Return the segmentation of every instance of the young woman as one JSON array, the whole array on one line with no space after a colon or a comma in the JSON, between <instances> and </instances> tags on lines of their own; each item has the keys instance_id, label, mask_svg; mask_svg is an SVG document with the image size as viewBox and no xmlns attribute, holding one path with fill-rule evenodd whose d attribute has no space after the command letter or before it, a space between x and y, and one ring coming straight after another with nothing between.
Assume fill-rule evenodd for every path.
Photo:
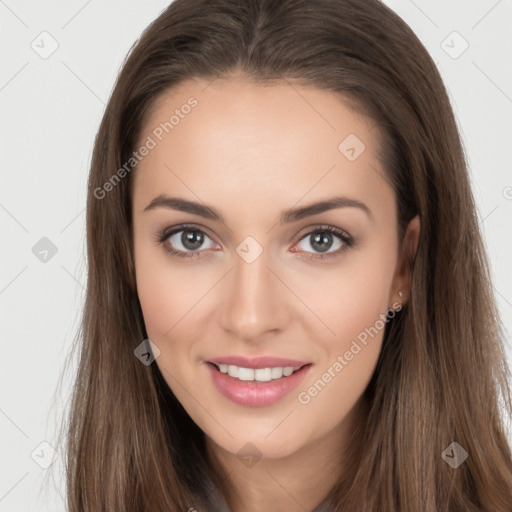
<instances>
[{"instance_id":1,"label":"young woman","mask_svg":"<svg viewBox=\"0 0 512 512\"><path fill-rule=\"evenodd\" d=\"M463 152L452 109L438 71L421 42L398 16L377 0L176 0L149 26L130 53L119 76L97 135L89 180L87 210L88 286L81 336L81 353L68 432L68 506L70 511L181 511L504 512L512 509L512 458L504 424L512 412L502 333Z\"/></svg>"}]
</instances>

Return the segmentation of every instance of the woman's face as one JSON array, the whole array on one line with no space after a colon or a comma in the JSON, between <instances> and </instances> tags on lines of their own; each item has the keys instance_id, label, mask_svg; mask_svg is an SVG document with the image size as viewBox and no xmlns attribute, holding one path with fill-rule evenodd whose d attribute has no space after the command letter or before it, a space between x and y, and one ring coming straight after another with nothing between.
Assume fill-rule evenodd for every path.
<instances>
[{"instance_id":1,"label":"woman's face","mask_svg":"<svg viewBox=\"0 0 512 512\"><path fill-rule=\"evenodd\" d=\"M288 455L345 430L376 367L389 308L397 307L399 289L406 295L408 281L398 252L397 217L394 192L377 157L377 131L371 121L350 111L333 93L283 82L268 87L233 78L228 81L184 82L158 101L146 123L139 142L141 160L134 172L133 206L136 282L148 336L160 351L156 362L170 388L199 427L220 447L233 455L250 446L262 457L275 458ZM303 368L287 377L290 368Z\"/></svg>"}]
</instances>

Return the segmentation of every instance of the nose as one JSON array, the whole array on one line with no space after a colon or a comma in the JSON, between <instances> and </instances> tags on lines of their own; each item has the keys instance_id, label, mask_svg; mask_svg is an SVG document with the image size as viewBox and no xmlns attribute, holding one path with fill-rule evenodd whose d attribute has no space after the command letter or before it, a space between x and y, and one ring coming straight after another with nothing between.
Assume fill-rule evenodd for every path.
<instances>
[{"instance_id":1,"label":"nose","mask_svg":"<svg viewBox=\"0 0 512 512\"><path fill-rule=\"evenodd\" d=\"M220 308L220 323L222 328L234 334L237 338L249 341L257 341L267 333L272 332L276 333L284 329L289 321L289 301L286 296L291 293L277 276L275 270L270 269L265 250L256 260L251 263L246 262L243 258L236 256L233 270L227 277L222 293Z\"/></svg>"}]
</instances>

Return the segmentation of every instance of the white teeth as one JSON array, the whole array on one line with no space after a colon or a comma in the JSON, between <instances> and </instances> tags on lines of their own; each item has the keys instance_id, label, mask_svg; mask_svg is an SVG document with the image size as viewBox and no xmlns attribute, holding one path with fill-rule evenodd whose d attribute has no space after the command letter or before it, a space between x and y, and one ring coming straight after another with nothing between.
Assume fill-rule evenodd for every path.
<instances>
[{"instance_id":1,"label":"white teeth","mask_svg":"<svg viewBox=\"0 0 512 512\"><path fill-rule=\"evenodd\" d=\"M301 367L274 367L260 368L256 369L239 367L234 365L220 364L218 366L221 373L226 373L230 376L243 381L253 381L266 382L289 376Z\"/></svg>"},{"instance_id":2,"label":"white teeth","mask_svg":"<svg viewBox=\"0 0 512 512\"><path fill-rule=\"evenodd\" d=\"M288 376L292 374L293 372L293 368L291 367L285 367L283 370L283 374L284 376Z\"/></svg>"},{"instance_id":3,"label":"white teeth","mask_svg":"<svg viewBox=\"0 0 512 512\"><path fill-rule=\"evenodd\" d=\"M228 374L232 377L238 377L239 371L239 367L232 365L228 365Z\"/></svg>"},{"instance_id":4,"label":"white teeth","mask_svg":"<svg viewBox=\"0 0 512 512\"><path fill-rule=\"evenodd\" d=\"M269 381L272 379L271 374L271 368L265 368L263 369L256 369L254 373L255 380L263 382Z\"/></svg>"},{"instance_id":5,"label":"white teeth","mask_svg":"<svg viewBox=\"0 0 512 512\"><path fill-rule=\"evenodd\" d=\"M281 367L275 367L271 369L271 378L273 379L277 379L282 377L283 375L283 368Z\"/></svg>"},{"instance_id":6,"label":"white teeth","mask_svg":"<svg viewBox=\"0 0 512 512\"><path fill-rule=\"evenodd\" d=\"M240 380L249 381L254 380L255 373L254 369L244 368L238 368L238 379Z\"/></svg>"}]
</instances>

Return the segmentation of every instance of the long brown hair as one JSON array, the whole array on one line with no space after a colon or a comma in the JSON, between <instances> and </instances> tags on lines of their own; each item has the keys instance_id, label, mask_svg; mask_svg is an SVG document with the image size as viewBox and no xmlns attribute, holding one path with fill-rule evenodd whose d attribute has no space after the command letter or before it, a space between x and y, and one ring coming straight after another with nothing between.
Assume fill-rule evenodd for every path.
<instances>
[{"instance_id":1,"label":"long brown hair","mask_svg":"<svg viewBox=\"0 0 512 512\"><path fill-rule=\"evenodd\" d=\"M400 240L409 221L418 214L422 224L417 254L409 257L413 283L407 304L386 328L380 360L365 394L368 400L367 420L357 427L349 456L350 469L329 495L330 510L347 512L462 511L510 512L512 505L512 458L504 420L512 416L509 376L503 345L504 335L496 305L463 150L450 102L438 71L424 46L401 18L378 0L176 0L146 29L127 57L107 106L95 142L88 186L86 227L88 271L86 300L78 340L80 355L67 430L67 495L69 512L213 510L213 487L222 485L205 453L204 436L169 389L156 364L142 365L133 351L147 337L135 284L131 208L131 184L135 169L114 180L112 176L130 160L149 112L157 97L184 80L227 78L237 72L260 84L278 80L298 81L335 93L374 121L382 140L382 162L396 193ZM460 446L468 456L456 469L446 461ZM103 198L98 192L110 180L111 185Z\"/></svg>"}]
</instances>

